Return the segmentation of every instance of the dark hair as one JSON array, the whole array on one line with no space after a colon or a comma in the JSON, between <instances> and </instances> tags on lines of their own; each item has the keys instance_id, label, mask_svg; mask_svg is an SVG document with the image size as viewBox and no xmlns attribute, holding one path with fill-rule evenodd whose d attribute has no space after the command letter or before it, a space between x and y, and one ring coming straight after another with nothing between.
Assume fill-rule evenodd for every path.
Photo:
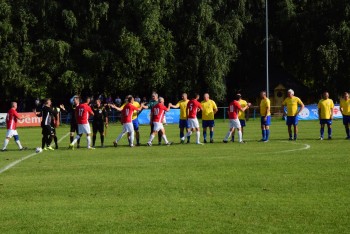
<instances>
[{"instance_id":1,"label":"dark hair","mask_svg":"<svg viewBox=\"0 0 350 234\"><path fill-rule=\"evenodd\" d=\"M131 96L129 96L127 100L128 100L129 104L132 100L134 98Z\"/></svg>"}]
</instances>

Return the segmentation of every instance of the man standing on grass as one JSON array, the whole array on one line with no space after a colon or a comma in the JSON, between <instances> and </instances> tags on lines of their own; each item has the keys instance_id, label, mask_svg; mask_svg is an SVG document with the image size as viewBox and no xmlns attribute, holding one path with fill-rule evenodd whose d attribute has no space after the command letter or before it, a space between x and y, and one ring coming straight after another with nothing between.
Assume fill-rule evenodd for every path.
<instances>
[{"instance_id":1,"label":"man standing on grass","mask_svg":"<svg viewBox=\"0 0 350 234\"><path fill-rule=\"evenodd\" d=\"M183 143L181 139L185 136L184 132L185 128L187 133L189 127L187 117L187 105L189 101L186 93L183 93L182 96L182 100L180 100L176 105L172 105L170 102L169 106L173 108L180 108L180 120L179 124L180 134L180 139L182 143ZM188 136L187 138L187 142L188 144L190 140L190 136Z\"/></svg>"},{"instance_id":2,"label":"man standing on grass","mask_svg":"<svg viewBox=\"0 0 350 234\"><path fill-rule=\"evenodd\" d=\"M350 101L349 94L348 92L344 92L343 98L340 102L340 109L343 116L343 123L345 128L346 134L347 135L346 139L350 140L350 132L349 128L350 122Z\"/></svg>"},{"instance_id":3,"label":"man standing on grass","mask_svg":"<svg viewBox=\"0 0 350 234\"><path fill-rule=\"evenodd\" d=\"M27 147L23 147L20 142L17 130L16 129L18 120L23 120L23 118L20 118L20 117L16 110L17 110L17 103L15 102L11 102L11 108L8 112L7 114L6 121L7 128L6 137L1 151L5 151L8 149L6 149L9 142L12 137L14 138L19 150L23 150L27 149Z\"/></svg>"},{"instance_id":4,"label":"man standing on grass","mask_svg":"<svg viewBox=\"0 0 350 234\"><path fill-rule=\"evenodd\" d=\"M80 103L79 101L79 97L74 99L76 107L75 112L75 116L77 120L78 128L78 134L73 141L69 146L70 149L74 149L74 146L76 142L80 139L83 134L86 134L87 138L87 148L90 149L96 149L92 147L91 146L91 131L90 127L89 120L90 115L94 115L94 113L89 105L90 100L89 96L85 98L85 103Z\"/></svg>"},{"instance_id":5,"label":"man standing on grass","mask_svg":"<svg viewBox=\"0 0 350 234\"><path fill-rule=\"evenodd\" d=\"M104 128L106 127L107 129L108 125L108 115L106 110L104 106L102 105L101 104L101 100L97 99L95 102L95 105L92 110L93 110L94 113L92 125L93 129L93 140L92 147L95 147L96 137L98 131L100 135L101 146L103 149L104 145L104 142L105 132Z\"/></svg>"},{"instance_id":6,"label":"man standing on grass","mask_svg":"<svg viewBox=\"0 0 350 234\"><path fill-rule=\"evenodd\" d=\"M248 106L248 104L246 100L243 100L240 93L239 92L236 96L241 107L243 110L246 106L247 108L243 111L239 110L238 114L238 118L241 126L241 130L242 136L243 137L244 132L244 128L246 125L246 120L248 119L246 113L250 106L250 102ZM235 132L236 129L234 127L232 134L232 136L231 141L234 142Z\"/></svg>"},{"instance_id":7,"label":"man standing on grass","mask_svg":"<svg viewBox=\"0 0 350 234\"><path fill-rule=\"evenodd\" d=\"M153 92L152 95L152 99L148 102L146 107L145 108L145 109L149 109L151 111L154 106L158 104L158 94L155 92ZM161 143L162 135L162 131L158 131L158 145L162 144ZM151 129L150 135L154 133L153 132L154 126L152 121L150 121L150 125Z\"/></svg>"},{"instance_id":8,"label":"man standing on grass","mask_svg":"<svg viewBox=\"0 0 350 234\"><path fill-rule=\"evenodd\" d=\"M297 97L294 96L294 92L291 88L288 91L288 97L284 100L282 104L282 105L283 110L286 105L287 109L287 113L286 111L287 119L286 123L288 127L289 138L290 142L292 139L297 140L298 129L297 124L298 126L298 114L304 109L304 105L302 101ZM292 124L294 128L294 138L292 138ZM300 107L298 111L298 109L299 105Z\"/></svg>"},{"instance_id":9,"label":"man standing on grass","mask_svg":"<svg viewBox=\"0 0 350 234\"><path fill-rule=\"evenodd\" d=\"M236 95L236 98L230 103L228 108L229 110L229 114L230 128L223 141L225 143L227 143L233 131L234 132L236 128L238 132L238 142L241 143L245 143L243 140L240 121L239 122L238 115L239 111L245 112L244 111L248 108L249 108L248 104L244 107L242 108L239 102L239 100L241 97L240 95Z\"/></svg>"},{"instance_id":10,"label":"man standing on grass","mask_svg":"<svg viewBox=\"0 0 350 234\"><path fill-rule=\"evenodd\" d=\"M138 146L142 145L140 143L140 134L139 130L138 115L138 110L134 110L133 113L132 118L132 122L135 133L136 139L136 145ZM140 103L136 101L136 99L133 100L132 105L139 109L141 107ZM128 103L126 103L122 105L121 108L122 108ZM127 98L129 99L129 98L133 96L129 95Z\"/></svg>"},{"instance_id":11,"label":"man standing on grass","mask_svg":"<svg viewBox=\"0 0 350 234\"><path fill-rule=\"evenodd\" d=\"M130 95L129 95L127 100L128 104L127 102L123 107L123 108L115 106L116 105L111 105L111 107L119 111L121 111L122 118L121 120L123 125L123 129L119 136L117 138L113 143L114 146L117 147L120 140L126 133L128 134L128 138L129 144L130 147L134 147L133 143L134 141L134 127L132 121L132 119L134 111L140 111L145 106L141 105L139 108L132 104L134 103L134 98Z\"/></svg>"},{"instance_id":12,"label":"man standing on grass","mask_svg":"<svg viewBox=\"0 0 350 234\"><path fill-rule=\"evenodd\" d=\"M193 99L188 102L187 106L187 110L186 110L189 128L188 128L186 136L185 136L181 139L181 143L183 143L185 139L185 137L189 137L192 133L194 131L196 131L196 144L200 145L204 145L200 142L200 130L199 123L197 117L197 112L201 110L202 110L202 108L201 103L198 102L199 96L198 94L195 94Z\"/></svg>"},{"instance_id":13,"label":"man standing on grass","mask_svg":"<svg viewBox=\"0 0 350 234\"><path fill-rule=\"evenodd\" d=\"M262 136L261 142L267 142L269 141L270 131L269 127L271 123L270 101L268 97L267 96L266 91L262 91L260 94L261 99L262 99L260 103L261 124Z\"/></svg>"},{"instance_id":14,"label":"man standing on grass","mask_svg":"<svg viewBox=\"0 0 350 234\"><path fill-rule=\"evenodd\" d=\"M154 126L152 134L151 134L148 142L147 143L148 146L152 146L152 142L157 133L161 131L162 133L162 137L164 140L166 145L170 145L173 143L168 141L166 136L165 134L165 130L163 125L163 121L165 113L165 112L169 111L170 107L170 105L167 106L169 107L164 106L164 98L160 97L159 99L159 103L154 106L151 111L151 121L153 122L153 126Z\"/></svg>"},{"instance_id":15,"label":"man standing on grass","mask_svg":"<svg viewBox=\"0 0 350 234\"><path fill-rule=\"evenodd\" d=\"M324 129L325 125L327 125L328 131L328 140L331 140L332 138L332 124L333 114L334 104L332 99L329 99L329 94L328 92L324 92L322 95L322 98L324 98L320 100L318 104L318 113L321 127L320 130L320 140L323 140L324 138Z\"/></svg>"},{"instance_id":16,"label":"man standing on grass","mask_svg":"<svg viewBox=\"0 0 350 234\"><path fill-rule=\"evenodd\" d=\"M209 99L209 94L207 93L204 94L204 99L201 103L202 109L202 121L203 133L204 143L207 143L207 128L209 128L210 132L210 143L214 143L214 138L213 140L214 132L214 127L215 125L214 120L214 116L218 110L216 103L213 100Z\"/></svg>"}]
</instances>

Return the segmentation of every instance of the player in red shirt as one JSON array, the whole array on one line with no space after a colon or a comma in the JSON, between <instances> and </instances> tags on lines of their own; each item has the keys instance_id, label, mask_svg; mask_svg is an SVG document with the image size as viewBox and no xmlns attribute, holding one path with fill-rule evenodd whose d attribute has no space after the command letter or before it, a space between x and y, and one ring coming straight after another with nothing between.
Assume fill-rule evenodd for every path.
<instances>
[{"instance_id":1,"label":"player in red shirt","mask_svg":"<svg viewBox=\"0 0 350 234\"><path fill-rule=\"evenodd\" d=\"M238 142L241 143L245 143L242 139L242 134L240 120L239 122L238 115L239 111L245 111L248 107L249 109L250 104L249 104L245 107L243 109L238 101L240 97L239 95L236 95L235 100L234 100L229 104L228 111L229 119L230 123L230 128L225 137L223 141L225 143L229 142L228 141L228 140L232 134L232 133L236 128L238 131L238 138L239 138Z\"/></svg>"},{"instance_id":2,"label":"player in red shirt","mask_svg":"<svg viewBox=\"0 0 350 234\"><path fill-rule=\"evenodd\" d=\"M91 146L91 136L90 138L91 132L90 125L88 120L89 120L90 115L94 115L94 113L89 105L90 101L89 97L86 98L86 102L84 103L80 103L80 101L78 97L74 97L74 104L76 105L75 114L76 119L78 124L78 134L73 141L69 146L69 148L74 149L74 146L76 142L80 139L83 134L86 134L87 138L87 148L90 149L96 149L92 147Z\"/></svg>"},{"instance_id":3,"label":"player in red shirt","mask_svg":"<svg viewBox=\"0 0 350 234\"><path fill-rule=\"evenodd\" d=\"M198 102L199 96L199 94L195 94L193 99L190 100L187 105L187 114L188 124L189 126L187 134L181 139L181 143L183 143L185 139L185 138L190 136L195 129L196 132L196 144L198 144L202 145L202 143L200 141L200 130L199 123L197 117L197 112L198 112L203 109L202 108L201 103Z\"/></svg>"},{"instance_id":4,"label":"player in red shirt","mask_svg":"<svg viewBox=\"0 0 350 234\"><path fill-rule=\"evenodd\" d=\"M162 137L164 140L166 145L170 145L173 143L168 141L166 136L165 134L165 130L163 125L163 121L165 116L165 112L169 111L170 109L170 103L167 108L164 104L164 98L160 97L159 96L158 103L152 108L151 113L151 120L153 124L153 130L152 134L151 134L148 142L147 143L148 146L152 146L152 142L157 133L160 131L162 132Z\"/></svg>"},{"instance_id":5,"label":"player in red shirt","mask_svg":"<svg viewBox=\"0 0 350 234\"><path fill-rule=\"evenodd\" d=\"M23 120L23 118L20 118L20 117L16 110L17 108L17 104L16 102L12 102L11 105L11 109L8 111L6 119L7 131L6 136L2 150L2 151L6 151L7 146L11 138L14 137L15 141L18 146L20 150L24 150L28 148L22 146L19 139L18 133L16 129L17 125L17 120Z\"/></svg>"},{"instance_id":6,"label":"player in red shirt","mask_svg":"<svg viewBox=\"0 0 350 234\"><path fill-rule=\"evenodd\" d=\"M121 121L123 124L123 129L119 136L117 138L113 143L116 148L118 144L118 142L126 133L128 133L129 144L130 148L134 146L133 141L134 143L134 127L132 121L132 117L135 110L138 111L143 110L141 109L145 107L144 106L143 104L141 104L141 108L138 108L133 105L134 101L134 97L130 96L128 98L128 103L122 108L120 108L114 105L109 106L119 111L121 111L121 115L122 115Z\"/></svg>"}]
</instances>

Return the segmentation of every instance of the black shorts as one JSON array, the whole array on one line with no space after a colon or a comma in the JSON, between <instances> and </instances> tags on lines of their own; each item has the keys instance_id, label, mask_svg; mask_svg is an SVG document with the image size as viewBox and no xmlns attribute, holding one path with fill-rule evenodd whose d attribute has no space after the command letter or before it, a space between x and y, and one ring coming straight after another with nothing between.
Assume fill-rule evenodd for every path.
<instances>
[{"instance_id":1,"label":"black shorts","mask_svg":"<svg viewBox=\"0 0 350 234\"><path fill-rule=\"evenodd\" d=\"M78 124L74 123L71 123L70 128L70 132L77 132L78 134Z\"/></svg>"},{"instance_id":2,"label":"black shorts","mask_svg":"<svg viewBox=\"0 0 350 234\"><path fill-rule=\"evenodd\" d=\"M93 129L93 133L97 133L98 132L103 133L104 131L104 123L102 122L93 122L92 125Z\"/></svg>"},{"instance_id":3,"label":"black shorts","mask_svg":"<svg viewBox=\"0 0 350 234\"><path fill-rule=\"evenodd\" d=\"M54 135L54 130L53 132L54 127L53 129L50 125L46 125L42 126L42 134L45 135Z\"/></svg>"}]
</instances>

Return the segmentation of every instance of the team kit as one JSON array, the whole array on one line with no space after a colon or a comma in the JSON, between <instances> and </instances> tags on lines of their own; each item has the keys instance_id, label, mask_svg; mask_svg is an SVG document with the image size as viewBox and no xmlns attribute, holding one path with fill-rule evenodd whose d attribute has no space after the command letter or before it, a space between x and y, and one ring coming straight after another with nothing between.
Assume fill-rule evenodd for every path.
<instances>
[{"instance_id":1,"label":"team kit","mask_svg":"<svg viewBox=\"0 0 350 234\"><path fill-rule=\"evenodd\" d=\"M118 110L121 114L122 131L112 144L117 147L120 140L126 135L130 146L134 148L134 142L136 137L136 146L141 146L138 119L138 113L144 109L150 109L150 134L146 146L152 146L154 139L158 137L158 145L161 145L163 140L165 145L169 145L173 143L167 139L166 132L164 127L165 115L171 108L180 108L179 130L180 143L190 143L191 137L195 137L195 144L201 145L204 143L214 143L214 116L218 109L216 103L210 99L208 92L203 95L203 101L199 102L200 95L195 94L190 100L186 93L182 93L182 99L174 106L171 102L166 106L163 98L154 92L151 100L147 103L136 102L132 96L128 96L125 103L119 107L113 104L107 104L109 108ZM101 104L101 100L96 100L94 105L90 105L91 98L87 97L83 99L76 95L71 99L72 107L70 112L62 105L57 108L52 107L51 99L45 99L40 112L34 112L37 116L42 118L41 124L42 132L42 145L36 149L37 153L43 150L52 150L59 149L55 130L58 124L58 112L63 111L71 113L70 130L70 140L69 149L80 148L80 139L85 133L87 140L87 149L95 149L97 133L100 135L101 147L104 147L105 130L108 125L108 116L106 106ZM246 110L251 107L250 103L242 99L241 94L238 93L228 107L229 129L222 143L235 142L235 131L238 136L237 142L241 144L246 143L243 139L244 128L246 124ZM288 128L289 140L298 140L298 114L304 109L304 104L298 97L294 96L294 91L289 88L287 97L282 103L286 116L286 124ZM328 92L324 92L318 104L318 112L320 127L320 140L332 140L332 124L334 104ZM21 145L17 129L17 121L22 119L17 112L17 102L12 102L6 118L7 129L2 151L6 151L12 137L20 150L25 150L28 148ZM270 137L271 109L270 101L264 90L260 94L261 136L261 142L268 142ZM349 93L345 92L340 102L340 110L343 116L343 122L346 133L346 139L350 141L350 102ZM200 140L200 126L197 116L200 111L202 116L203 143ZM93 115L92 128L92 141L89 119ZM326 139L324 134L326 125L328 133ZM207 134L209 128L209 140ZM55 146L51 146L53 141Z\"/></svg>"}]
</instances>

